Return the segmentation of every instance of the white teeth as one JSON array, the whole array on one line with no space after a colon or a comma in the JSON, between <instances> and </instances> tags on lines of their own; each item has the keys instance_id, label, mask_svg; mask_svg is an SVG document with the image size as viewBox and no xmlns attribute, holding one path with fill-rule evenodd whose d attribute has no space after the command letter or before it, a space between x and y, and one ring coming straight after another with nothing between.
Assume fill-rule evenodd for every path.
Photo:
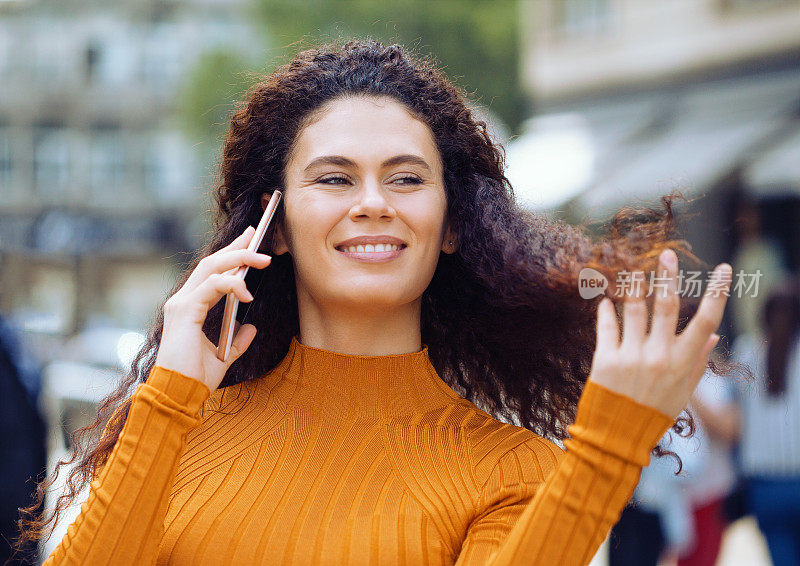
<instances>
[{"instance_id":1,"label":"white teeth","mask_svg":"<svg viewBox=\"0 0 800 566\"><path fill-rule=\"evenodd\" d=\"M350 246L342 249L348 253L380 252L393 251L400 249L400 246L392 244L378 244L376 245L368 244L366 245Z\"/></svg>"}]
</instances>

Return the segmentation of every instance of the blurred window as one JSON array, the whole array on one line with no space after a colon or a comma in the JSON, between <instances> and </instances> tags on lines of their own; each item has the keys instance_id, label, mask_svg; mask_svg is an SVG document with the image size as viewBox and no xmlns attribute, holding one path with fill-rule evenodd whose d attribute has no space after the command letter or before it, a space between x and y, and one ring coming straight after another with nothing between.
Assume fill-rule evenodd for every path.
<instances>
[{"instance_id":1,"label":"blurred window","mask_svg":"<svg viewBox=\"0 0 800 566\"><path fill-rule=\"evenodd\" d=\"M88 41L84 47L83 64L86 82L110 85L120 85L131 79L136 54L136 50L125 28L113 30L113 33L105 31L102 37L96 37Z\"/></svg>"},{"instance_id":2,"label":"blurred window","mask_svg":"<svg viewBox=\"0 0 800 566\"><path fill-rule=\"evenodd\" d=\"M12 43L11 38L11 28L13 27L6 22L0 22L0 76L9 74L13 66L11 60L12 54L11 47Z\"/></svg>"},{"instance_id":3,"label":"blurred window","mask_svg":"<svg viewBox=\"0 0 800 566\"><path fill-rule=\"evenodd\" d=\"M168 292L174 266L166 260L154 259L137 261L131 260L113 263L109 261L107 268L102 270L105 293L103 305L105 311L119 326L127 328L142 328L146 326L150 318Z\"/></svg>"},{"instance_id":4,"label":"blurred window","mask_svg":"<svg viewBox=\"0 0 800 566\"><path fill-rule=\"evenodd\" d=\"M576 35L599 32L608 28L610 24L610 0L563 0L553 3L554 15L554 27L570 35Z\"/></svg>"},{"instance_id":5,"label":"blurred window","mask_svg":"<svg viewBox=\"0 0 800 566\"><path fill-rule=\"evenodd\" d=\"M123 142L120 129L115 127L97 129L91 132L90 155L90 184L92 196L103 198L115 194L125 182L125 164Z\"/></svg>"},{"instance_id":6,"label":"blurred window","mask_svg":"<svg viewBox=\"0 0 800 566\"><path fill-rule=\"evenodd\" d=\"M34 75L38 81L50 84L54 81L59 81L72 73L74 61L73 55L75 55L69 47L68 39L71 35L68 28L68 22L44 19L37 22L33 41L35 41L34 55Z\"/></svg>"},{"instance_id":7,"label":"blurred window","mask_svg":"<svg viewBox=\"0 0 800 566\"><path fill-rule=\"evenodd\" d=\"M190 150L186 146L179 135L174 132L164 131L152 133L148 140L145 156L144 169L144 179L147 192L155 201L165 204L180 204L194 198L191 191L191 172L194 166Z\"/></svg>"},{"instance_id":8,"label":"blurred window","mask_svg":"<svg viewBox=\"0 0 800 566\"><path fill-rule=\"evenodd\" d=\"M179 79L183 71L181 60L180 29L175 24L162 23L155 25L146 32L143 44L142 76L144 81L157 89L170 87Z\"/></svg>"},{"instance_id":9,"label":"blurred window","mask_svg":"<svg viewBox=\"0 0 800 566\"><path fill-rule=\"evenodd\" d=\"M10 187L12 175L12 166L11 149L10 136L8 128L0 127L0 187Z\"/></svg>"},{"instance_id":10,"label":"blurred window","mask_svg":"<svg viewBox=\"0 0 800 566\"><path fill-rule=\"evenodd\" d=\"M758 9L772 6L798 4L800 0L719 0L720 4L723 9Z\"/></svg>"},{"instance_id":11,"label":"blurred window","mask_svg":"<svg viewBox=\"0 0 800 566\"><path fill-rule=\"evenodd\" d=\"M101 59L102 51L101 47L97 42L93 41L87 45L84 54L84 69L86 81L91 82L95 79L98 71L98 67Z\"/></svg>"},{"instance_id":12,"label":"blurred window","mask_svg":"<svg viewBox=\"0 0 800 566\"><path fill-rule=\"evenodd\" d=\"M14 306L16 315L28 330L49 333L66 333L71 328L75 315L77 284L74 269L67 265L51 265L44 263L33 263L28 265L24 292L18 299Z\"/></svg>"},{"instance_id":13,"label":"blurred window","mask_svg":"<svg viewBox=\"0 0 800 566\"><path fill-rule=\"evenodd\" d=\"M70 156L68 134L66 128L55 126L44 126L37 128L34 137L34 175L36 191L43 195L50 196L64 193L70 181Z\"/></svg>"}]
</instances>

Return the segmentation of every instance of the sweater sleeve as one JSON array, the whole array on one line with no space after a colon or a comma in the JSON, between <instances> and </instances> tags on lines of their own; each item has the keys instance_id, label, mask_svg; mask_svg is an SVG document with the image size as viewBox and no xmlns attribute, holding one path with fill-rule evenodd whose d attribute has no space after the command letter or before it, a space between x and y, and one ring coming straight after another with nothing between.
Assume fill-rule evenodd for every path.
<instances>
[{"instance_id":1,"label":"sweater sleeve","mask_svg":"<svg viewBox=\"0 0 800 566\"><path fill-rule=\"evenodd\" d=\"M140 384L135 391L127 419L119 437L99 475L90 484L90 493L79 514L59 544L45 562L44 566L75 564L88 565L154 564L161 537L169 492L185 442L187 432L200 422L199 412L204 402L210 395L210 390L203 382L173 371L154 366L145 383Z\"/></svg>"},{"instance_id":2,"label":"sweater sleeve","mask_svg":"<svg viewBox=\"0 0 800 566\"><path fill-rule=\"evenodd\" d=\"M568 429L570 437L564 441L565 451L555 455L556 446L543 456L542 439L529 440L509 451L500 458L482 489L479 502L480 509L467 534L456 564L462 566L550 565L575 566L588 564L617 520L636 487L643 467L649 463L650 452L675 421L662 413L590 381L586 385L579 402L575 421ZM543 472L543 461L557 460L552 470Z\"/></svg>"}]
</instances>

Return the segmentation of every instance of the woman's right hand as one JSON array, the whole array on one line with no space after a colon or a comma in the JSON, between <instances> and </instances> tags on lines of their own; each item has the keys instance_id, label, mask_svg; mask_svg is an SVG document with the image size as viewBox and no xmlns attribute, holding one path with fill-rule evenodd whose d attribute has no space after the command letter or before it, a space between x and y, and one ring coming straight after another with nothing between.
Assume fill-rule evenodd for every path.
<instances>
[{"instance_id":1,"label":"woman's right hand","mask_svg":"<svg viewBox=\"0 0 800 566\"><path fill-rule=\"evenodd\" d=\"M202 259L181 288L165 302L163 330L155 365L184 374L205 383L213 393L218 387L230 365L248 348L256 334L256 328L251 323L239 326L233 340L229 356L225 362L218 359L217 348L201 330L208 312L225 294L232 293L242 302L249 302L254 299L247 289L244 280L233 275L236 269L244 265L260 269L269 265L272 257L246 249L256 230L251 225L229 245Z\"/></svg>"},{"instance_id":2,"label":"woman's right hand","mask_svg":"<svg viewBox=\"0 0 800 566\"><path fill-rule=\"evenodd\" d=\"M672 418L676 418L685 407L706 369L709 356L720 337L716 332L720 324L727 299L730 294L732 267L725 263L717 265L708 282L705 293L695 314L680 334L676 333L680 309L680 296L677 290L678 260L674 250L665 250L660 255L660 271L663 291L655 294L651 331L647 332L648 308L646 304L642 278L632 276L630 290L623 304L623 331L620 339L618 321L612 301L607 296L599 302L597 316L597 343L589 379L609 389L655 409Z\"/></svg>"}]
</instances>

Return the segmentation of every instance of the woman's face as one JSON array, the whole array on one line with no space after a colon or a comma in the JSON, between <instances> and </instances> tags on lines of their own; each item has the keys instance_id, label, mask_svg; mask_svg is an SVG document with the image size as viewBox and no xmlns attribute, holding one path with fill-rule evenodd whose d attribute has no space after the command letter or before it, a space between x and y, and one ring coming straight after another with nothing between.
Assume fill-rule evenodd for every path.
<instances>
[{"instance_id":1,"label":"woman's face","mask_svg":"<svg viewBox=\"0 0 800 566\"><path fill-rule=\"evenodd\" d=\"M358 305L362 308L388 308L418 301L432 279L441 250L451 254L457 243L445 222L446 203L441 160L433 135L427 125L413 117L401 104L389 97L361 97L339 98L326 104L316 120L301 130L296 140L285 172L286 188L284 199L285 226L277 226L275 254L289 253L293 260L299 300L308 299L331 306ZM349 253L344 247L353 238L377 236L379 240L403 243L398 251Z\"/></svg>"}]
</instances>

